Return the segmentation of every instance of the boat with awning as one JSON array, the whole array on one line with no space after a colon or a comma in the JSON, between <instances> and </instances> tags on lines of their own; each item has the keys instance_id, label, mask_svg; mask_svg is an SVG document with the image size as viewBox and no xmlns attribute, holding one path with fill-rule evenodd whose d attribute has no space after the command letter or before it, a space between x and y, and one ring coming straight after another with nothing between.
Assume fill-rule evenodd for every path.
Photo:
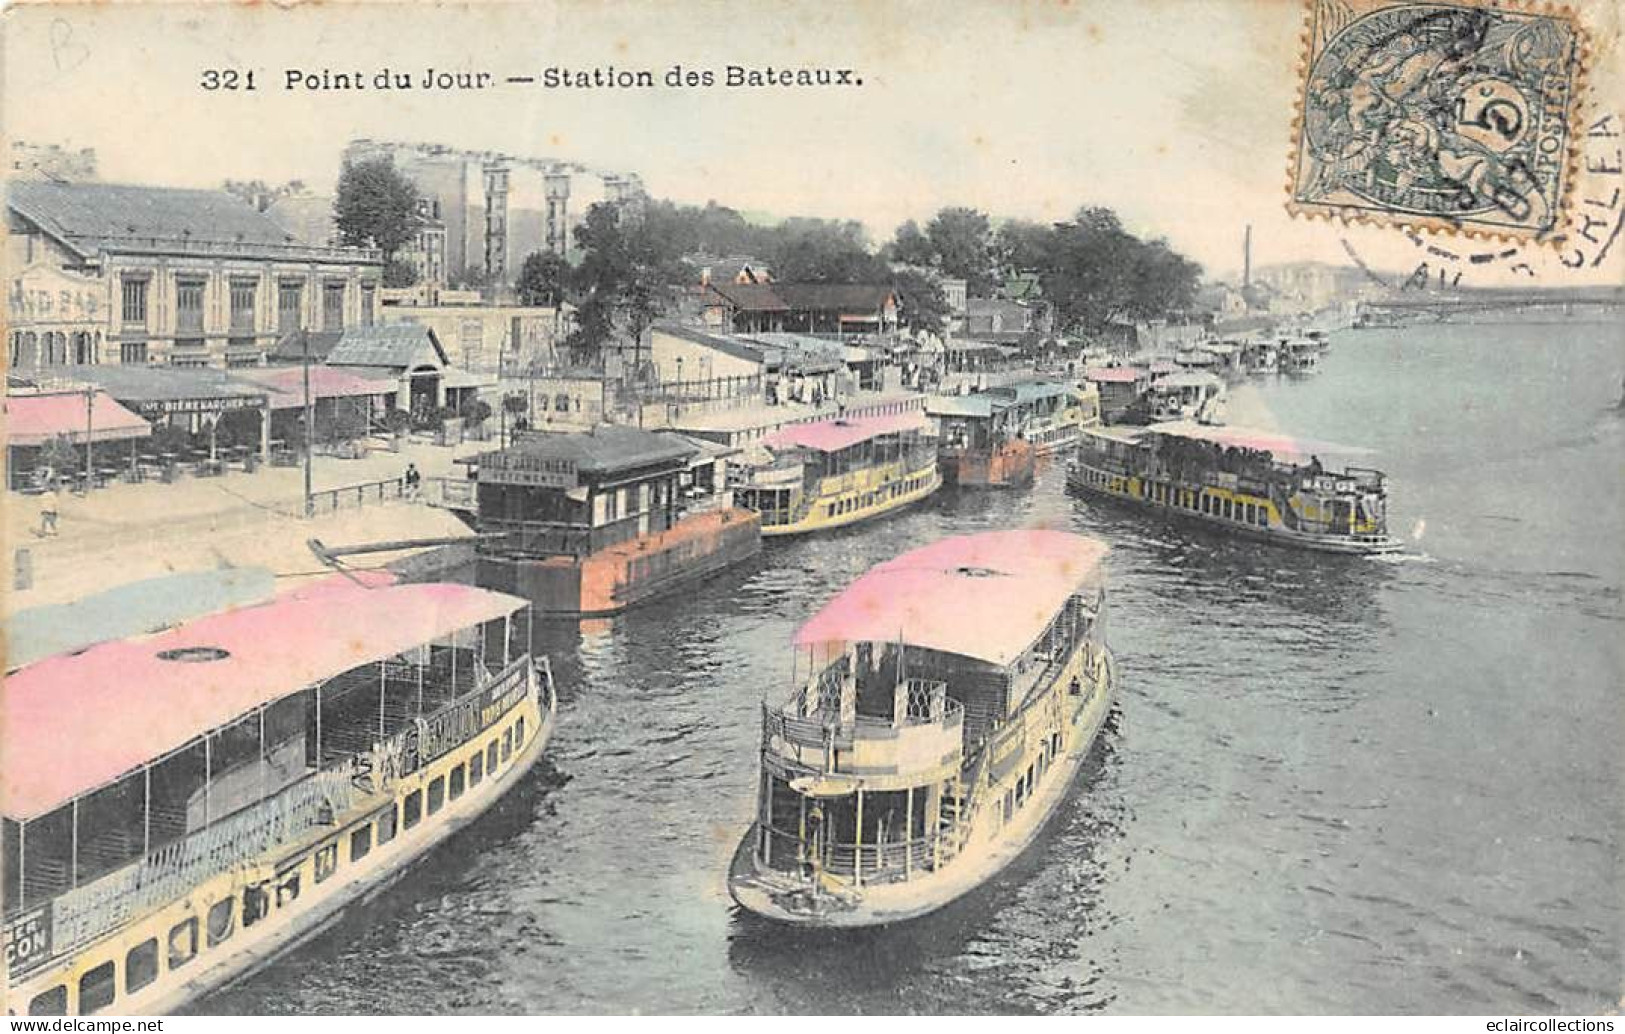
<instances>
[{"instance_id":1,"label":"boat with awning","mask_svg":"<svg viewBox=\"0 0 1625 1034\"><path fill-rule=\"evenodd\" d=\"M1364 554L1395 552L1402 544L1387 531L1387 477L1382 471L1345 462L1367 456L1368 450L1253 428L1205 425L1181 420L1154 424L1144 428L1087 429L1068 474L1068 489L1141 505L1172 516L1198 521L1233 534L1324 552Z\"/></svg>"},{"instance_id":2,"label":"boat with awning","mask_svg":"<svg viewBox=\"0 0 1625 1034\"><path fill-rule=\"evenodd\" d=\"M942 484L930 422L923 413L912 409L901 412L791 424L763 438L740 463L735 495L740 504L760 514L763 537L800 534L843 527L902 509L932 495Z\"/></svg>"},{"instance_id":3,"label":"boat with awning","mask_svg":"<svg viewBox=\"0 0 1625 1034\"><path fill-rule=\"evenodd\" d=\"M1116 671L1105 637L1104 543L1058 530L996 531L944 539L874 567L819 611L795 634L796 664L787 698L764 705L756 818L735 852L729 875L730 894L747 910L785 923L832 927L876 925L920 916L957 899L999 872L1026 848L1065 799L1112 705Z\"/></svg>"},{"instance_id":4,"label":"boat with awning","mask_svg":"<svg viewBox=\"0 0 1625 1034\"><path fill-rule=\"evenodd\" d=\"M497 800L539 756L552 730L554 698L549 668L531 658L526 604L516 597L457 584L392 584L335 576L264 601L187 620L154 634L126 636L37 660L9 674L0 693L0 850L8 992L15 1009L32 1015L165 1012L267 961L454 833Z\"/></svg>"}]
</instances>

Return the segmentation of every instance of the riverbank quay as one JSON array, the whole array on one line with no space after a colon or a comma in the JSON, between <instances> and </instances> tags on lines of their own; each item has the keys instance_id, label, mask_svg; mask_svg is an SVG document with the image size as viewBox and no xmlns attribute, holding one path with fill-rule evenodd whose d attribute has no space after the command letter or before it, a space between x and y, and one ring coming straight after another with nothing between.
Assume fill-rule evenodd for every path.
<instances>
[{"instance_id":1,"label":"riverbank quay","mask_svg":"<svg viewBox=\"0 0 1625 1034\"><path fill-rule=\"evenodd\" d=\"M407 442L397 451L371 451L356 460L317 455L312 464L312 517L304 517L304 473L300 467L268 467L167 483L116 483L82 494L58 492L56 533L41 535L41 497L13 493L7 498L5 536L11 570L6 582L9 610L71 602L118 585L171 573L245 566L267 567L282 580L326 572L305 543L314 537L330 545L404 539L472 537L472 531L453 514L410 497L403 479L408 465L415 466L425 482L465 476L457 461L490 448L489 443L468 442L454 448ZM420 550L365 555L354 565L371 567L400 562Z\"/></svg>"}]
</instances>

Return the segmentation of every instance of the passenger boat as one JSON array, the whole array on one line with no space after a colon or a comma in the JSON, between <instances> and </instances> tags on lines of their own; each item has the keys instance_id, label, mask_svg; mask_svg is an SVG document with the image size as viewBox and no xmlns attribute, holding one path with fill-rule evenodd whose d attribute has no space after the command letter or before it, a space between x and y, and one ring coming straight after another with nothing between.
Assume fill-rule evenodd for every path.
<instances>
[{"instance_id":1,"label":"passenger boat","mask_svg":"<svg viewBox=\"0 0 1625 1034\"><path fill-rule=\"evenodd\" d=\"M960 396L935 396L927 400L926 413L937 422L938 461L944 483L961 487L1018 487L1030 485L1035 478L1036 451L985 392Z\"/></svg>"},{"instance_id":2,"label":"passenger boat","mask_svg":"<svg viewBox=\"0 0 1625 1034\"><path fill-rule=\"evenodd\" d=\"M1170 374L1153 381L1147 401L1151 420L1159 422L1187 419L1205 423L1216 422L1226 393L1224 382L1218 375L1201 371L1183 371Z\"/></svg>"},{"instance_id":3,"label":"passenger boat","mask_svg":"<svg viewBox=\"0 0 1625 1034\"><path fill-rule=\"evenodd\" d=\"M1249 339L1243 346L1243 362L1246 372L1253 374L1266 374L1275 372L1279 369L1280 345L1276 340L1266 337Z\"/></svg>"},{"instance_id":4,"label":"passenger boat","mask_svg":"<svg viewBox=\"0 0 1625 1034\"><path fill-rule=\"evenodd\" d=\"M1306 374L1317 370L1322 346L1315 340L1307 337L1286 339L1281 346L1279 365L1281 372L1292 374Z\"/></svg>"},{"instance_id":5,"label":"passenger boat","mask_svg":"<svg viewBox=\"0 0 1625 1034\"><path fill-rule=\"evenodd\" d=\"M1402 545L1386 532L1387 493L1386 476L1378 470L1349 466L1338 472L1323 467L1318 455L1364 451L1235 427L1211 427L1174 421L1141 428L1100 428L1087 432L1068 475L1068 489L1132 502L1216 526L1232 533L1317 551L1362 554L1394 552Z\"/></svg>"},{"instance_id":6,"label":"passenger boat","mask_svg":"<svg viewBox=\"0 0 1625 1034\"><path fill-rule=\"evenodd\" d=\"M763 439L757 455L743 460L736 493L742 505L760 514L762 536L795 535L843 527L890 513L927 498L943 484L937 467L936 444L924 413L910 411L890 415L811 422L787 426Z\"/></svg>"},{"instance_id":7,"label":"passenger boat","mask_svg":"<svg viewBox=\"0 0 1625 1034\"><path fill-rule=\"evenodd\" d=\"M541 755L554 725L554 693L548 665L533 660L515 620L525 603L507 595L458 584L357 584L337 576L266 602L197 618L155 634L112 640L36 661L9 674L0 699L0 804L8 1011L45 1014L166 1012L268 961L358 899L375 892L509 791Z\"/></svg>"},{"instance_id":8,"label":"passenger boat","mask_svg":"<svg viewBox=\"0 0 1625 1034\"><path fill-rule=\"evenodd\" d=\"M507 448L480 456L477 472L477 527L483 534L479 560L480 582L530 599L541 612L558 615L603 616L667 594L754 556L761 548L761 523L753 511L735 506L728 482L728 458L740 450L669 432L654 432L622 426L601 426L585 432L524 434Z\"/></svg>"},{"instance_id":9,"label":"passenger boat","mask_svg":"<svg viewBox=\"0 0 1625 1034\"><path fill-rule=\"evenodd\" d=\"M1112 704L1116 669L1105 639L1104 544L1058 531L1004 531L944 539L876 566L846 589L797 632L795 690L782 702L764 706L756 819L735 852L728 877L731 896L745 909L767 918L804 926L853 927L901 921L938 909L990 879L1028 846L1068 794Z\"/></svg>"},{"instance_id":10,"label":"passenger boat","mask_svg":"<svg viewBox=\"0 0 1625 1034\"><path fill-rule=\"evenodd\" d=\"M1013 383L988 389L986 393L1009 422L1040 458L1073 449L1082 427L1099 422L1099 394L1093 383L1086 383L1081 387L1056 380L1032 380Z\"/></svg>"}]
</instances>

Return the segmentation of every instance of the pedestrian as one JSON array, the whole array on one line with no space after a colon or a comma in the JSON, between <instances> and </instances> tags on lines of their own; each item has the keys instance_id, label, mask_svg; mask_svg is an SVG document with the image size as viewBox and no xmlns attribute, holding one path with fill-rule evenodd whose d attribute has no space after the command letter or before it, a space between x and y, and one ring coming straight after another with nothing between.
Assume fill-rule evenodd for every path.
<instances>
[{"instance_id":1,"label":"pedestrian","mask_svg":"<svg viewBox=\"0 0 1625 1034\"><path fill-rule=\"evenodd\" d=\"M58 532L59 504L59 496L54 478L47 483L40 500L40 528L38 533L40 537L55 536Z\"/></svg>"},{"instance_id":2,"label":"pedestrian","mask_svg":"<svg viewBox=\"0 0 1625 1034\"><path fill-rule=\"evenodd\" d=\"M421 476L414 463L409 463L404 475L404 482L408 499L414 499L418 498L421 480Z\"/></svg>"}]
</instances>

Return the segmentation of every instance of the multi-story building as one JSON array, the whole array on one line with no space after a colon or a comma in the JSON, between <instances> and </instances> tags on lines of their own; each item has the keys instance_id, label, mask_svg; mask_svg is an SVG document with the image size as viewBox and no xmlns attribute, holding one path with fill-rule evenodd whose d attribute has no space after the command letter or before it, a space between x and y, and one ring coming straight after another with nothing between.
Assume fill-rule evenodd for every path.
<instances>
[{"instance_id":1,"label":"multi-story building","mask_svg":"<svg viewBox=\"0 0 1625 1034\"><path fill-rule=\"evenodd\" d=\"M643 184L637 175L603 172L578 163L493 152L462 150L441 145L357 139L350 143L342 156L345 165L384 157L408 177L435 207L444 237L444 280L452 285L478 283L500 288L510 285L528 254L549 250L573 260L579 257L573 232L593 204L604 202L623 203L643 196Z\"/></svg>"},{"instance_id":2,"label":"multi-story building","mask_svg":"<svg viewBox=\"0 0 1625 1034\"><path fill-rule=\"evenodd\" d=\"M113 184L17 181L8 190L9 354L14 367L123 363L224 367L258 365L280 335L300 329L334 331L378 321L381 260L373 250L305 244L253 207L224 192Z\"/></svg>"}]
</instances>

